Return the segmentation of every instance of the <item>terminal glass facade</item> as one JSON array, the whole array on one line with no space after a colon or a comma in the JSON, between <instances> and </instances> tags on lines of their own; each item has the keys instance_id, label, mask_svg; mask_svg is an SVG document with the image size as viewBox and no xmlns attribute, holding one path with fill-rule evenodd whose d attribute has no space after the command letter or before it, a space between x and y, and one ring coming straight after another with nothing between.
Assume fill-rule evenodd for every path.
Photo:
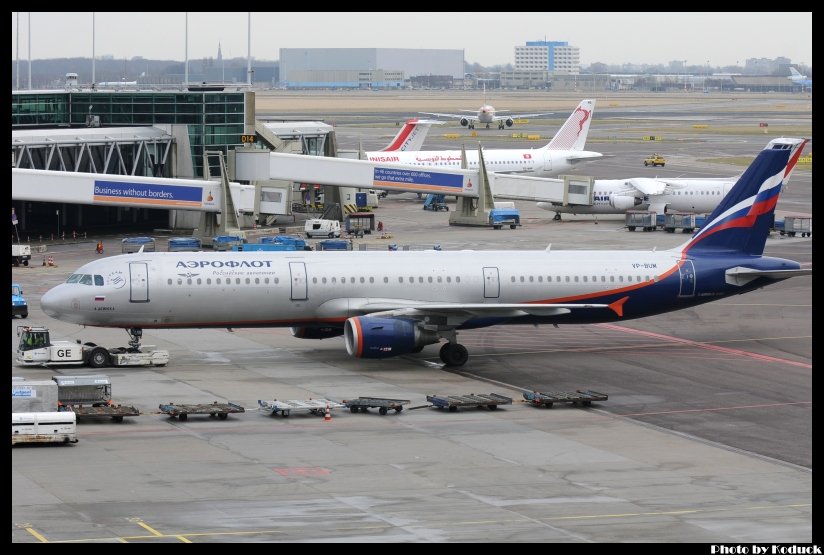
<instances>
[{"instance_id":1,"label":"terminal glass facade","mask_svg":"<svg viewBox=\"0 0 824 555\"><path fill-rule=\"evenodd\" d=\"M226 156L229 149L242 145L246 105L246 92L150 91L44 91L34 92L13 93L12 104L12 128L86 127L89 116L98 116L100 127L147 126L158 124L187 124L195 177L203 177L203 149L223 151ZM220 168L214 167L212 172L217 172Z\"/></svg>"}]
</instances>

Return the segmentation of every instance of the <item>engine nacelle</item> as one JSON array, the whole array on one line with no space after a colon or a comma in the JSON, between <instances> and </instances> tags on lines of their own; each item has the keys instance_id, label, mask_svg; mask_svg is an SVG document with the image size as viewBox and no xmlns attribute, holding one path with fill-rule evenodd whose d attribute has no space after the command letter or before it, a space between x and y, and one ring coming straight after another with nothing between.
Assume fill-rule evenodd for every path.
<instances>
[{"instance_id":1,"label":"engine nacelle","mask_svg":"<svg viewBox=\"0 0 824 555\"><path fill-rule=\"evenodd\" d=\"M459 122L461 126L466 127L469 125L469 120L466 118L461 118Z\"/></svg>"},{"instance_id":2,"label":"engine nacelle","mask_svg":"<svg viewBox=\"0 0 824 555\"><path fill-rule=\"evenodd\" d=\"M642 203L641 199L633 196L623 195L610 195L610 205L614 208L621 211L630 209Z\"/></svg>"},{"instance_id":3,"label":"engine nacelle","mask_svg":"<svg viewBox=\"0 0 824 555\"><path fill-rule=\"evenodd\" d=\"M348 354L357 358L386 358L415 352L426 345L439 342L440 337L436 332L420 329L415 321L403 319L361 316L349 318L344 325L344 331L345 343Z\"/></svg>"},{"instance_id":4,"label":"engine nacelle","mask_svg":"<svg viewBox=\"0 0 824 555\"><path fill-rule=\"evenodd\" d=\"M344 332L342 328L331 326L302 326L300 327L291 327L290 330L291 334L295 337L305 339L323 339L341 336Z\"/></svg>"},{"instance_id":5,"label":"engine nacelle","mask_svg":"<svg viewBox=\"0 0 824 555\"><path fill-rule=\"evenodd\" d=\"M507 127L511 127L514 125L514 121L510 118L507 118L504 123Z\"/></svg>"}]
</instances>

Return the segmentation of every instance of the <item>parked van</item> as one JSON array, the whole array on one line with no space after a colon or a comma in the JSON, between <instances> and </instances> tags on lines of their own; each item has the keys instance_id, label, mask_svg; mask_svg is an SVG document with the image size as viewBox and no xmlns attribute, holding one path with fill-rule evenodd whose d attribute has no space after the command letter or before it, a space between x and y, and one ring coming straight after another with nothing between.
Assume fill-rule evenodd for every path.
<instances>
[{"instance_id":1,"label":"parked van","mask_svg":"<svg viewBox=\"0 0 824 555\"><path fill-rule=\"evenodd\" d=\"M340 222L336 220L318 219L306 219L304 230L307 238L320 237L327 237L329 238L340 237L341 233L341 229Z\"/></svg>"},{"instance_id":2,"label":"parked van","mask_svg":"<svg viewBox=\"0 0 824 555\"><path fill-rule=\"evenodd\" d=\"M22 413L12 413L12 422L11 441L12 445L20 443L77 443L76 430L76 414L72 412L26 412Z\"/></svg>"}]
</instances>

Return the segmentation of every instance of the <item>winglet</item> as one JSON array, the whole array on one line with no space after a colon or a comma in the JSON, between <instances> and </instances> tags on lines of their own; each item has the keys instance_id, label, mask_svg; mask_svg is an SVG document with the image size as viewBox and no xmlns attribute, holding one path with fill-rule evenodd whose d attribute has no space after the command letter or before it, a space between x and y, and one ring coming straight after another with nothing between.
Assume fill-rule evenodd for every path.
<instances>
[{"instance_id":1,"label":"winglet","mask_svg":"<svg viewBox=\"0 0 824 555\"><path fill-rule=\"evenodd\" d=\"M608 307L616 313L619 317L623 317L623 305L629 298L629 296L625 296L620 299L609 304Z\"/></svg>"}]
</instances>

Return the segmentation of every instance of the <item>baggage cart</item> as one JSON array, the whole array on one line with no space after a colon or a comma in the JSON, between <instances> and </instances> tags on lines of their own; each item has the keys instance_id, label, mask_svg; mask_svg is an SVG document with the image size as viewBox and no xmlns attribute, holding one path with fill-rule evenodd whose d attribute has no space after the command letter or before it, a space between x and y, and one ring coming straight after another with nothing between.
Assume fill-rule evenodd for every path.
<instances>
[{"instance_id":1,"label":"baggage cart","mask_svg":"<svg viewBox=\"0 0 824 555\"><path fill-rule=\"evenodd\" d=\"M657 224L657 212L643 211L627 210L625 214L625 227L630 231L635 231L636 228L640 228L644 231L655 231Z\"/></svg>"},{"instance_id":2,"label":"baggage cart","mask_svg":"<svg viewBox=\"0 0 824 555\"><path fill-rule=\"evenodd\" d=\"M433 395L427 395L426 400L432 404L431 406L441 409L445 408L454 413L459 407L463 408L476 407L486 407L490 410L495 410L500 405L512 403L512 398L494 393L486 394L476 394L472 393L467 395L451 395L447 396Z\"/></svg>"},{"instance_id":3,"label":"baggage cart","mask_svg":"<svg viewBox=\"0 0 824 555\"><path fill-rule=\"evenodd\" d=\"M276 416L279 412L282 417L288 417L292 411L307 411L308 413L324 417L327 407L331 410L345 407L345 405L327 399L319 398L321 399L297 400L278 400L268 401L258 400L258 410L271 413L271 416Z\"/></svg>"},{"instance_id":4,"label":"baggage cart","mask_svg":"<svg viewBox=\"0 0 824 555\"><path fill-rule=\"evenodd\" d=\"M118 423L123 422L123 418L127 416L140 416L139 410L133 406L125 406L117 404L108 404L100 406L83 406L65 405L60 407L60 412L74 412L78 421L85 419L104 418L109 418Z\"/></svg>"},{"instance_id":5,"label":"baggage cart","mask_svg":"<svg viewBox=\"0 0 824 555\"><path fill-rule=\"evenodd\" d=\"M352 400L343 400L342 403L349 408L352 413L361 412L368 412L368 408L378 408L379 414L386 415L389 410L393 410L397 413L402 412L404 404L410 404L410 400L380 398L364 397L360 397Z\"/></svg>"},{"instance_id":6,"label":"baggage cart","mask_svg":"<svg viewBox=\"0 0 824 555\"><path fill-rule=\"evenodd\" d=\"M211 417L216 417L223 420L227 419L229 413L241 413L245 412L245 408L239 405L230 402L224 403L219 403L216 401L210 404L179 404L171 403L158 405L160 410L171 417L176 417L181 421L186 421L191 414L207 414Z\"/></svg>"},{"instance_id":7,"label":"baggage cart","mask_svg":"<svg viewBox=\"0 0 824 555\"><path fill-rule=\"evenodd\" d=\"M608 399L608 395L590 390L583 391L578 389L574 392L565 392L555 391L541 392L537 391L529 392L524 392L523 396L526 401L535 406L550 408L556 403L563 402L581 406L590 406L593 401L604 401Z\"/></svg>"}]
</instances>

